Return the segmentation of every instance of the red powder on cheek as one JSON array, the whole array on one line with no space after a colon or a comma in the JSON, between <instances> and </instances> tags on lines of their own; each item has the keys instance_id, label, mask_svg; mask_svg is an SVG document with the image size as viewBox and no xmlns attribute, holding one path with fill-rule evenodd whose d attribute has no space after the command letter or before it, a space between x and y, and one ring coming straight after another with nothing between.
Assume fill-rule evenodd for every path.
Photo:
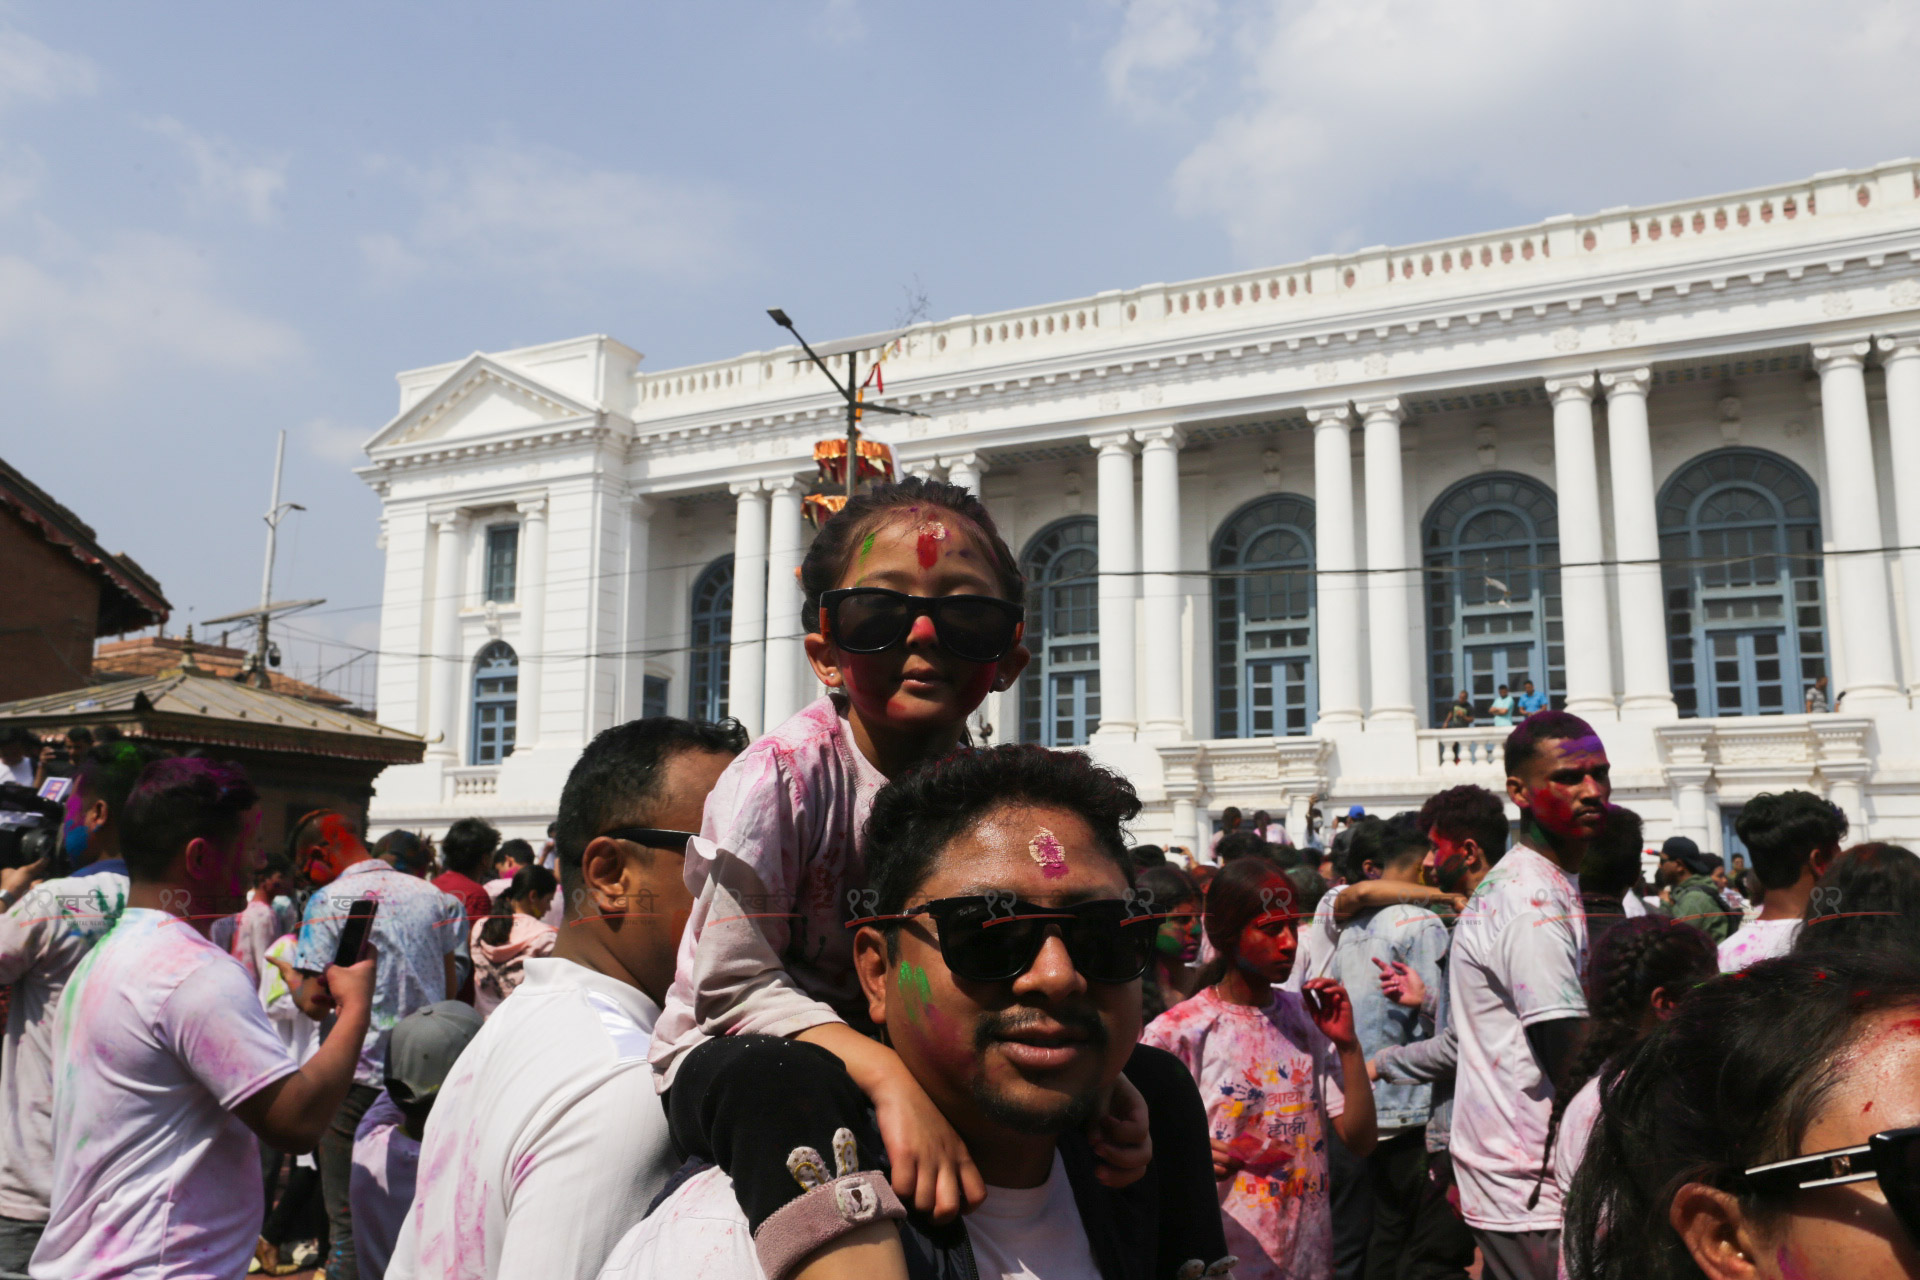
<instances>
[{"instance_id":1,"label":"red powder on cheek","mask_svg":"<svg viewBox=\"0 0 1920 1280\"><path fill-rule=\"evenodd\" d=\"M1862 1109L1862 1114L1865 1114L1871 1111L1873 1107L1873 1101L1870 1100L1865 1103Z\"/></svg>"}]
</instances>

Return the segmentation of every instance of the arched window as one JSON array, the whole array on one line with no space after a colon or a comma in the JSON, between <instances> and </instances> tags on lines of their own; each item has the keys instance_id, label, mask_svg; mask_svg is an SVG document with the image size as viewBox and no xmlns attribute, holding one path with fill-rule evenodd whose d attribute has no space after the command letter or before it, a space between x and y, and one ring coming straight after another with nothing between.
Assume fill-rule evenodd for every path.
<instances>
[{"instance_id":1,"label":"arched window","mask_svg":"<svg viewBox=\"0 0 1920 1280\"><path fill-rule=\"evenodd\" d=\"M1025 642L1035 657L1022 677L1020 740L1055 747L1084 745L1099 725L1100 707L1097 523L1092 517L1075 517L1056 522L1037 534L1027 547L1020 564L1030 587Z\"/></svg>"},{"instance_id":2,"label":"arched window","mask_svg":"<svg viewBox=\"0 0 1920 1280\"><path fill-rule=\"evenodd\" d=\"M470 763L476 765L497 764L513 752L516 734L518 669L517 656L512 647L503 641L493 641L480 651L475 662Z\"/></svg>"},{"instance_id":3,"label":"arched window","mask_svg":"<svg viewBox=\"0 0 1920 1280\"><path fill-rule=\"evenodd\" d=\"M689 719L717 721L727 717L733 571L733 555L727 555L712 563L695 582L691 599Z\"/></svg>"},{"instance_id":4,"label":"arched window","mask_svg":"<svg viewBox=\"0 0 1920 1280\"><path fill-rule=\"evenodd\" d=\"M1564 654L1557 552L1557 502L1552 492L1535 480L1509 472L1476 476L1451 486L1431 507L1422 526L1426 586L1431 724L1441 726L1459 690L1466 689L1477 714L1483 715L1503 684L1517 699L1529 679L1556 709L1564 703Z\"/></svg>"},{"instance_id":5,"label":"arched window","mask_svg":"<svg viewBox=\"0 0 1920 1280\"><path fill-rule=\"evenodd\" d=\"M1222 738L1294 736L1308 733L1317 713L1317 674L1314 668L1314 505L1304 497L1282 494L1256 500L1229 517L1216 537L1211 560L1214 571L1215 736ZM1148 672L1148 679L1177 679L1177 672Z\"/></svg>"},{"instance_id":6,"label":"arched window","mask_svg":"<svg viewBox=\"0 0 1920 1280\"><path fill-rule=\"evenodd\" d=\"M1682 716L1768 715L1804 709L1804 690L1827 671L1817 493L1808 475L1783 457L1751 448L1727 448L1704 455L1683 466L1663 487L1658 510L1673 695Z\"/></svg>"}]
</instances>

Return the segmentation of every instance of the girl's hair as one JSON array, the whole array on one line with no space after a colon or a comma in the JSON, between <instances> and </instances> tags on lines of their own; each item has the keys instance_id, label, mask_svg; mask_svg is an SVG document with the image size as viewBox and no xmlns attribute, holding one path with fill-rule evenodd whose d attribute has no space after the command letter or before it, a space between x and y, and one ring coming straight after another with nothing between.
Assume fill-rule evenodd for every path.
<instances>
[{"instance_id":1,"label":"girl's hair","mask_svg":"<svg viewBox=\"0 0 1920 1280\"><path fill-rule=\"evenodd\" d=\"M1603 1085L1603 1105L1568 1198L1561 1237L1571 1280L1679 1280L1701 1274L1668 1219L1674 1195L1686 1183L1700 1183L1736 1195L1746 1213L1762 1217L1784 1209L1783 1201L1754 1193L1741 1176L1744 1169L1797 1155L1806 1133L1847 1064L1842 1057L1866 1016L1920 1002L1920 963L1906 953L1854 951L1792 956L1760 963L1696 987Z\"/></svg>"},{"instance_id":2,"label":"girl's hair","mask_svg":"<svg viewBox=\"0 0 1920 1280\"><path fill-rule=\"evenodd\" d=\"M513 904L555 892L558 882L552 871L537 865L523 867L515 873L510 884L494 901L491 913L481 930L481 940L489 946L501 946L510 939L513 925Z\"/></svg>"},{"instance_id":3,"label":"girl's hair","mask_svg":"<svg viewBox=\"0 0 1920 1280\"><path fill-rule=\"evenodd\" d=\"M1004 597L1016 604L1024 603L1024 578L1013 555L984 505L967 489L935 480L912 475L894 483L878 485L854 497L820 528L803 561L800 573L804 599L801 623L807 633L818 633L822 594L837 587L855 562L863 538L900 513L925 508L944 511L975 525L988 545L992 568L1001 580Z\"/></svg>"},{"instance_id":4,"label":"girl's hair","mask_svg":"<svg viewBox=\"0 0 1920 1280\"><path fill-rule=\"evenodd\" d=\"M1836 858L1814 888L1793 948L1797 952L1843 948L1866 950L1897 947L1914 956L1920 956L1920 859L1904 847L1880 841L1852 846Z\"/></svg>"},{"instance_id":5,"label":"girl's hair","mask_svg":"<svg viewBox=\"0 0 1920 1280\"><path fill-rule=\"evenodd\" d=\"M1186 872L1174 866L1162 864L1145 868L1139 872L1135 884L1137 897L1148 911L1156 913L1167 911L1183 902L1198 903L1202 897L1202 892Z\"/></svg>"},{"instance_id":6,"label":"girl's hair","mask_svg":"<svg viewBox=\"0 0 1920 1280\"><path fill-rule=\"evenodd\" d=\"M1248 857L1227 864L1216 873L1206 893L1204 912L1205 935L1216 953L1199 974L1196 990L1222 981L1233 962L1241 933L1250 923L1269 910L1291 910L1295 892L1291 881L1265 858Z\"/></svg>"},{"instance_id":7,"label":"girl's hair","mask_svg":"<svg viewBox=\"0 0 1920 1280\"><path fill-rule=\"evenodd\" d=\"M1655 992L1665 987L1673 997L1718 975L1717 949L1710 938L1694 926L1654 915L1625 921L1607 932L1598 946L1587 978L1589 1015L1587 1038L1562 1087L1557 1089L1542 1158L1542 1172L1528 1205L1536 1203L1546 1171L1551 1168L1554 1147L1563 1115L1572 1098L1607 1065L1638 1044L1645 1034L1644 1020Z\"/></svg>"}]
</instances>

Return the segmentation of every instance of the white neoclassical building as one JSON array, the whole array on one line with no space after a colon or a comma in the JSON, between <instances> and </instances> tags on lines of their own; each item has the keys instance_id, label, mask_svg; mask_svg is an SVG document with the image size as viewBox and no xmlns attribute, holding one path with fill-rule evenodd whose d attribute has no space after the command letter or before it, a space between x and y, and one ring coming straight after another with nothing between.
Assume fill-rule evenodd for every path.
<instances>
[{"instance_id":1,"label":"white neoclassical building","mask_svg":"<svg viewBox=\"0 0 1920 1280\"><path fill-rule=\"evenodd\" d=\"M885 354L885 401L926 416L868 420L905 471L938 475L980 491L1029 571L1031 668L982 710L995 738L1082 744L1129 773L1147 801L1141 836L1197 841L1227 804L1287 813L1297 834L1312 796L1389 812L1462 780L1499 785L1498 730L1483 720L1498 687L1527 681L1597 724L1615 760L1616 798L1645 814L1653 839L1677 830L1724 849L1738 805L1761 790L1809 786L1845 807L1857 837L1920 837L1920 162L1904 161L1707 199L1552 218L1534 226L930 323L862 344ZM655 372L619 341L591 336L402 373L399 414L369 442L363 476L381 496L386 569L379 690L381 720L429 737L427 760L382 775L374 823L433 826L475 812L523 835L543 830L576 753L595 732L642 713L733 715L759 731L817 693L802 656L796 584L813 443L842 429L835 395L792 347ZM1459 690L1484 714L1478 727L1440 728ZM1840 696L1833 711L1807 714L1806 689L1822 674Z\"/></svg>"}]
</instances>

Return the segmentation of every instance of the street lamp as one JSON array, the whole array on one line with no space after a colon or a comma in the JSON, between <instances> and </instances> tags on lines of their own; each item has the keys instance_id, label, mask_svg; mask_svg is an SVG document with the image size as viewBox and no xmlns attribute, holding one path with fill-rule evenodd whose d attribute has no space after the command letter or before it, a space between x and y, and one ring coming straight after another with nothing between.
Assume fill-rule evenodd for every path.
<instances>
[{"instance_id":1,"label":"street lamp","mask_svg":"<svg viewBox=\"0 0 1920 1280\"><path fill-rule=\"evenodd\" d=\"M778 325L792 334L812 361L829 380L845 401L847 413L846 424L845 495L850 501L857 488L859 426L862 412L866 410L892 415L926 417L927 415L911 410L876 404L865 405L858 377L857 358L861 345L849 346L846 350L848 372L845 385L838 379L825 361L798 332L791 319L782 308L768 308L767 314ZM837 354L830 346L828 355ZM878 344L885 346L886 338Z\"/></svg>"}]
</instances>

